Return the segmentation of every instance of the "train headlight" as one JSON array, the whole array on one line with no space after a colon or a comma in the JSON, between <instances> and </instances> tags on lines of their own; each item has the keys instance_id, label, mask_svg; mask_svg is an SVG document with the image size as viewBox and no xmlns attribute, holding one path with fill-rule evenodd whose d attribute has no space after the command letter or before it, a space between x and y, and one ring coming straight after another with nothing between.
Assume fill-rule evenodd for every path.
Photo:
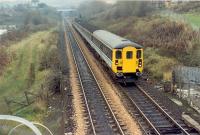
<instances>
[{"instance_id":1,"label":"train headlight","mask_svg":"<svg viewBox=\"0 0 200 135\"><path fill-rule=\"evenodd\" d=\"M138 67L142 67L142 59L139 59Z\"/></svg>"},{"instance_id":2,"label":"train headlight","mask_svg":"<svg viewBox=\"0 0 200 135\"><path fill-rule=\"evenodd\" d=\"M118 65L118 60L115 60L115 65Z\"/></svg>"}]
</instances>

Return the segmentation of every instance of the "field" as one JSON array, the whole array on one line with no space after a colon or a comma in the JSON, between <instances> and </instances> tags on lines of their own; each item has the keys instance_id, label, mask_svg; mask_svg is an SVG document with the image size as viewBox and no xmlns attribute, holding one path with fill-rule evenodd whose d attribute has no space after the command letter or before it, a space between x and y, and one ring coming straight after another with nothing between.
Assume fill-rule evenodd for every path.
<instances>
[{"instance_id":1,"label":"field","mask_svg":"<svg viewBox=\"0 0 200 135\"><path fill-rule=\"evenodd\" d=\"M190 13L186 13L188 14L183 14L183 15L190 24L195 28L200 28L200 15L198 14Z\"/></svg>"},{"instance_id":2,"label":"field","mask_svg":"<svg viewBox=\"0 0 200 135\"><path fill-rule=\"evenodd\" d=\"M200 27L200 15L197 13L191 13L193 12L189 13L177 13L170 11L162 11L161 14L161 16L166 16L173 20L174 21L180 22L179 21L189 24L191 26L196 30L198 30Z\"/></svg>"}]
</instances>

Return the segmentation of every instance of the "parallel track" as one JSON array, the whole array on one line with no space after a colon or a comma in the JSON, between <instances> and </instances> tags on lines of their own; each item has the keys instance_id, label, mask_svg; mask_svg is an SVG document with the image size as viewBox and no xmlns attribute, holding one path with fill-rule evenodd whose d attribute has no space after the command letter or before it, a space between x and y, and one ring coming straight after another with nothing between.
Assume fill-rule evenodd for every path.
<instances>
[{"instance_id":1,"label":"parallel track","mask_svg":"<svg viewBox=\"0 0 200 135\"><path fill-rule=\"evenodd\" d=\"M179 134L184 135L189 135L193 133L189 131L191 130L190 129L182 120L178 120L178 121L172 118L159 104L154 101L149 94L144 91L141 87L136 84L136 86L126 87L121 87L124 92L123 92L131 103L137 110L137 112L134 112L137 117L142 117L142 118L148 125L148 127L145 132L149 134L153 134L162 135L166 134L175 135ZM194 134L198 134L196 133L194 132Z\"/></svg>"},{"instance_id":2,"label":"parallel track","mask_svg":"<svg viewBox=\"0 0 200 135\"><path fill-rule=\"evenodd\" d=\"M181 119L176 120L170 116L171 114L167 112L166 113L166 109L164 109L147 93L140 87L136 84L136 86L126 87L121 87L121 92L125 94L125 99L126 97L134 108L134 109L128 112L134 113L135 116L139 119L139 123L143 130L144 130L144 134L153 134L164 135L162 134L175 135L180 134L187 135L191 134L195 135L199 134L191 128L186 125Z\"/></svg>"},{"instance_id":3,"label":"parallel track","mask_svg":"<svg viewBox=\"0 0 200 135\"><path fill-rule=\"evenodd\" d=\"M119 134L124 135L124 132L119 123L107 100L100 87L84 55L76 40L73 35L73 32L71 31L70 24L68 24L67 31L68 38L70 42L72 52L77 69L80 82L83 93L83 95L87 110L91 129L88 132L88 134L92 134L97 135L95 134L106 135L112 135Z\"/></svg>"}]
</instances>

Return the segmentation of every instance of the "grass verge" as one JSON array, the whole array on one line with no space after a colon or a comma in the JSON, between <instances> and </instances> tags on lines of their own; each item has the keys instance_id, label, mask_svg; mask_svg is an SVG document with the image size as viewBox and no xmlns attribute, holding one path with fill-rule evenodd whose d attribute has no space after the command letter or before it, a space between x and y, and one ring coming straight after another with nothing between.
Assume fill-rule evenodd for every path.
<instances>
[{"instance_id":1,"label":"grass verge","mask_svg":"<svg viewBox=\"0 0 200 135\"><path fill-rule=\"evenodd\" d=\"M25 118L31 121L37 121L42 122L45 115L46 115L47 103L45 96L50 88L48 86L49 81L49 77L54 76L51 74L56 74L55 70L58 63L57 56L57 33L54 28L50 30L34 33L25 39L15 44L9 46L6 50L10 57L11 61L6 67L0 78L0 111L1 114L6 114L11 113ZM5 97L10 101L15 101L26 104L26 98L24 94L25 90L26 91L33 94L28 95L30 101L35 101L34 103L22 109L18 109L23 106L17 103L11 102L9 106L6 105L4 101Z\"/></svg>"}]
</instances>

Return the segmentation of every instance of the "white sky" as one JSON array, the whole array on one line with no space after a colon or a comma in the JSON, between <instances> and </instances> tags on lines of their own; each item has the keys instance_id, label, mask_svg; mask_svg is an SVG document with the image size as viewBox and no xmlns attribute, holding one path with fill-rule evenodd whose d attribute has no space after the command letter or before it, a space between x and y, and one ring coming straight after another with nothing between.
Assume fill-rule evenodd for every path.
<instances>
[{"instance_id":1,"label":"white sky","mask_svg":"<svg viewBox=\"0 0 200 135\"><path fill-rule=\"evenodd\" d=\"M56 6L64 6L71 5L75 6L73 5L77 5L81 2L86 1L93 1L91 0L39 0L40 2L44 2L49 5ZM22 3L20 2L24 3L29 1L29 2L32 0L0 0L0 2L13 2ZM102 0L100 1L104 1L108 3L113 3L117 1L118 0ZM133 0L126 0L129 1L135 1ZM152 0L148 0L146 1L150 1ZM181 1L185 1L187 0L183 0ZM193 1L195 0L190 0ZM120 0L122 1L124 0ZM161 0L163 1L165 0ZM199 1L200 1L200 0L197 0Z\"/></svg>"},{"instance_id":2,"label":"white sky","mask_svg":"<svg viewBox=\"0 0 200 135\"><path fill-rule=\"evenodd\" d=\"M39 0L40 2L44 2L49 5L55 6L62 5L60 6L73 5L77 5L81 2L86 1L84 0ZM0 0L0 4L2 2L9 2L22 3L29 2L32 0ZM112 0L101 0L104 1L114 1ZM86 0L88 1L90 0Z\"/></svg>"},{"instance_id":3,"label":"white sky","mask_svg":"<svg viewBox=\"0 0 200 135\"><path fill-rule=\"evenodd\" d=\"M54 6L73 6L77 5L76 6L82 2L85 1L93 1L91 0L39 0L40 2L44 2L49 5ZM32 0L0 0L0 4L2 2L9 2L22 3L29 2ZM113 3L117 0L100 0L102 1L106 1L108 3Z\"/></svg>"}]
</instances>

